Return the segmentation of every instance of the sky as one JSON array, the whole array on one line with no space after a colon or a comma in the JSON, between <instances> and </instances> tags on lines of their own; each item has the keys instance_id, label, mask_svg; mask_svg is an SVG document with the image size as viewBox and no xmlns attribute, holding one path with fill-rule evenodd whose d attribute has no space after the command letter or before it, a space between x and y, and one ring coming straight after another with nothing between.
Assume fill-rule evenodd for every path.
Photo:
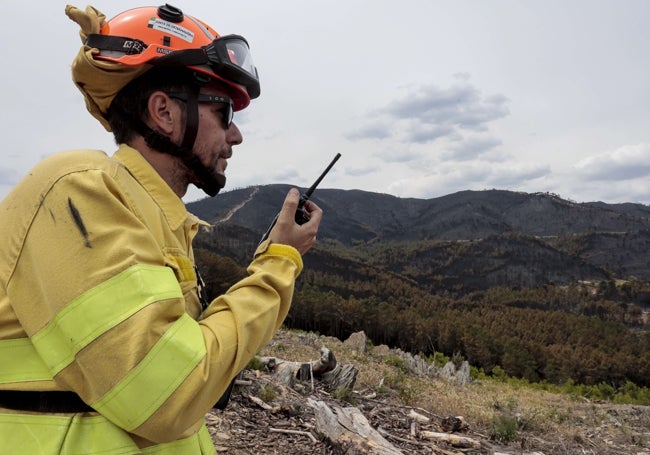
<instances>
[{"instance_id":1,"label":"sky","mask_svg":"<svg viewBox=\"0 0 650 455\"><path fill-rule=\"evenodd\" d=\"M221 34L237 33L247 38L260 75L262 95L234 117L245 138L229 161L227 190L261 184L282 183L308 188L337 152L343 156L321 183L322 188L357 189L410 198L434 198L464 190L500 189L533 193L546 191L577 202L600 201L650 203L650 0L340 0L239 0L235 1L177 0L169 2L208 23ZM64 16L65 3L49 2L15 2L4 11L0 39L3 60L0 89L3 111L0 129L4 143L0 165L0 199L43 157L62 150L88 148L114 153L114 140L85 109L83 98L70 79L70 64L81 45L77 25ZM149 4L120 0L101 0L91 4L111 18L126 9ZM183 200L189 202L206 196L192 186ZM72 3L83 9L87 3Z\"/></svg>"}]
</instances>

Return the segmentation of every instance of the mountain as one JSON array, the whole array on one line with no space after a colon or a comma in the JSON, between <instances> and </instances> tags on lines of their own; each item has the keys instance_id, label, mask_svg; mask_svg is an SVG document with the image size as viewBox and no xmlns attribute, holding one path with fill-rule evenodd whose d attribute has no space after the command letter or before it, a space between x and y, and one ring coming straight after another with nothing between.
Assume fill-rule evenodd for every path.
<instances>
[{"instance_id":1,"label":"mountain","mask_svg":"<svg viewBox=\"0 0 650 455\"><path fill-rule=\"evenodd\" d=\"M339 245L344 248L374 248L372 256L361 259L374 264L380 256L384 267L404 275L421 283L429 282L432 275L446 275L445 287L463 285L470 289L480 289L497 285L538 286L549 282L562 283L579 280L626 279L630 277L650 281L650 207L640 204L576 203L548 193L524 193L498 190L464 191L432 199L399 198L391 195L354 190L319 189L312 199L325 211L319 232L319 241ZM235 190L188 204L189 211L221 229L236 229L235 237L247 232L248 243L254 243L255 235L261 236L277 212L288 190L289 185L266 185ZM381 252L382 245L402 253L388 256Z\"/></svg>"},{"instance_id":2,"label":"mountain","mask_svg":"<svg viewBox=\"0 0 650 455\"><path fill-rule=\"evenodd\" d=\"M304 256L305 267L297 282L286 326L344 339L362 329L373 343L396 347L412 353L460 355L478 369L498 375L500 371L532 382L602 384L623 391L628 383L650 388L650 209L638 204L575 203L552 194L502 191L464 191L432 199L403 198L356 190L318 189L313 199L324 211L317 245ZM290 186L270 185L240 189L189 204L188 209L213 225L210 230L198 233L195 242L196 263L203 272L208 298L214 298L243 276L253 251L279 209Z\"/></svg>"}]
</instances>

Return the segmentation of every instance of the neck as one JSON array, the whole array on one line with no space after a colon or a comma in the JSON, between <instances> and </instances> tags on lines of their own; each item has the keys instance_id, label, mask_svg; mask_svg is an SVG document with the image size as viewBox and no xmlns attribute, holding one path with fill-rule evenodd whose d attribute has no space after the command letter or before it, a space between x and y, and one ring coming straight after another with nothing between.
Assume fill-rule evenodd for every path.
<instances>
[{"instance_id":1,"label":"neck","mask_svg":"<svg viewBox=\"0 0 650 455\"><path fill-rule=\"evenodd\" d=\"M169 186L179 198L182 198L186 193L189 182L185 172L183 171L185 168L177 157L164 153L159 152L149 147L141 136L139 136L128 144L128 145L137 150Z\"/></svg>"}]
</instances>

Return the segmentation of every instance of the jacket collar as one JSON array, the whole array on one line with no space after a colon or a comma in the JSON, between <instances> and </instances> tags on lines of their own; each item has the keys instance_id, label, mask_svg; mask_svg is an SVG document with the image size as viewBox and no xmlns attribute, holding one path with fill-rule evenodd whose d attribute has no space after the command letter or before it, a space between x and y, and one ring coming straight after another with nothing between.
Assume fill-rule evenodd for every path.
<instances>
[{"instance_id":1,"label":"jacket collar","mask_svg":"<svg viewBox=\"0 0 650 455\"><path fill-rule=\"evenodd\" d=\"M188 212L182 200L175 194L171 188L140 153L135 149L122 143L114 155L114 158L124 165L132 175L146 190L160 208L167 220L171 228L175 230L181 227L188 219L193 224L205 224L196 217Z\"/></svg>"}]
</instances>

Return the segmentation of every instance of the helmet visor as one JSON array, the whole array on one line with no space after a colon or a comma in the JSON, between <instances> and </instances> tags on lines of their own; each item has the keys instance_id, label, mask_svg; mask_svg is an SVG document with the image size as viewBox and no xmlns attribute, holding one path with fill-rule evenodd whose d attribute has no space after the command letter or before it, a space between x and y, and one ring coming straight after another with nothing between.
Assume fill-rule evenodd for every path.
<instances>
[{"instance_id":1,"label":"helmet visor","mask_svg":"<svg viewBox=\"0 0 650 455\"><path fill-rule=\"evenodd\" d=\"M244 86L249 94L250 98L257 98L260 93L260 88L257 69L254 64L247 41L242 37L238 35L227 35L218 38L204 48L208 57L208 64L216 74L236 83Z\"/></svg>"}]
</instances>

